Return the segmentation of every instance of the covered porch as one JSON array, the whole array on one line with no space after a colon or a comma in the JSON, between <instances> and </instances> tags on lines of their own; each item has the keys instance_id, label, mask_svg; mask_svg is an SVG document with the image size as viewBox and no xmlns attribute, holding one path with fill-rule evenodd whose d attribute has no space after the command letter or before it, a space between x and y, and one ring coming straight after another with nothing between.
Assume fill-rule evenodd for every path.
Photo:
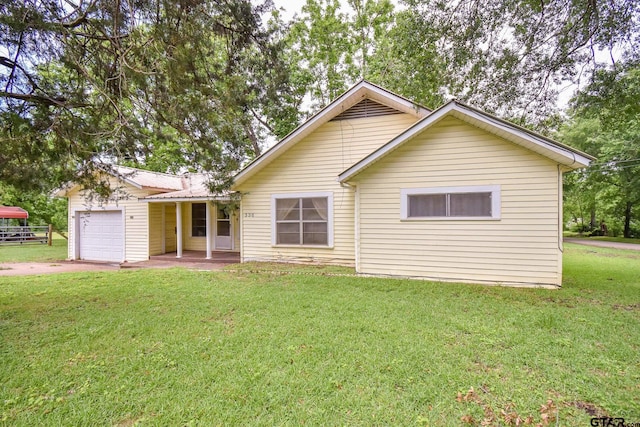
<instances>
[{"instance_id":1,"label":"covered porch","mask_svg":"<svg viewBox=\"0 0 640 427\"><path fill-rule=\"evenodd\" d=\"M228 262L238 262L240 249L239 234L239 220L238 209L228 197L218 197L207 195L195 195L187 197L183 194L166 193L143 198L149 205L149 255L151 260L159 256L179 259L183 258L201 260L231 260Z\"/></svg>"},{"instance_id":2,"label":"covered porch","mask_svg":"<svg viewBox=\"0 0 640 427\"><path fill-rule=\"evenodd\" d=\"M213 251L208 258L205 251L184 250L181 257L177 258L177 252L172 252L150 256L150 260L192 263L200 263L204 262L208 263L225 264L240 263L240 252L224 251Z\"/></svg>"}]
</instances>

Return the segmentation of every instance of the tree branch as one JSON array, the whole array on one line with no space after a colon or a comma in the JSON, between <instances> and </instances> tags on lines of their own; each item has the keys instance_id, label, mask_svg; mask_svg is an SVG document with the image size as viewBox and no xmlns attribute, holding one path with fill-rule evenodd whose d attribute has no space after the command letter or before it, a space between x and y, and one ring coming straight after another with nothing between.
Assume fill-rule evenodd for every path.
<instances>
[{"instance_id":1,"label":"tree branch","mask_svg":"<svg viewBox=\"0 0 640 427\"><path fill-rule=\"evenodd\" d=\"M7 98L20 100L39 104L69 108L85 107L89 104L77 103L69 103L66 98L62 97L52 97L41 95L33 94L27 94L13 93L4 91L0 91L0 98Z\"/></svg>"},{"instance_id":2,"label":"tree branch","mask_svg":"<svg viewBox=\"0 0 640 427\"><path fill-rule=\"evenodd\" d=\"M263 119L255 112L253 108L249 108L249 109L256 120L260 123L272 133L275 134L275 132L273 128Z\"/></svg>"},{"instance_id":3,"label":"tree branch","mask_svg":"<svg viewBox=\"0 0 640 427\"><path fill-rule=\"evenodd\" d=\"M0 65L4 66L11 69L12 71L11 75L13 76L14 72L16 68L20 70L25 76L28 80L32 87L32 92L40 88L34 78L20 65L16 62L5 56L0 56ZM4 89L8 91L8 86Z\"/></svg>"}]
</instances>

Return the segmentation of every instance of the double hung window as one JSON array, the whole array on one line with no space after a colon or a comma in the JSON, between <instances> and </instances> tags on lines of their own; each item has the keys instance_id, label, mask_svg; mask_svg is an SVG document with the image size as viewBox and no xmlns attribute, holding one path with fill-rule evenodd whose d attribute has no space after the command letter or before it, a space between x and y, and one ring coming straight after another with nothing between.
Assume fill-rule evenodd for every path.
<instances>
[{"instance_id":1,"label":"double hung window","mask_svg":"<svg viewBox=\"0 0 640 427\"><path fill-rule=\"evenodd\" d=\"M331 218L332 212L332 197L330 193L304 193L306 194L280 195L274 195L272 199L274 224L274 245L295 245L332 246Z\"/></svg>"}]
</instances>

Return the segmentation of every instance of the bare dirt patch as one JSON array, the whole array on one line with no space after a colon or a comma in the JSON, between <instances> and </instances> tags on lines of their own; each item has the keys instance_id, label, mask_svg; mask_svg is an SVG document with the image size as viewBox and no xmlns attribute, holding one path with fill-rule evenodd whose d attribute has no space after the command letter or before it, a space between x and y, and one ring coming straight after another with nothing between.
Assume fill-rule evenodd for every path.
<instances>
[{"instance_id":1,"label":"bare dirt patch","mask_svg":"<svg viewBox=\"0 0 640 427\"><path fill-rule=\"evenodd\" d=\"M578 409L582 410L589 415L595 417L600 417L608 415L606 411L592 403L580 401L576 401L567 403L568 406L572 406Z\"/></svg>"},{"instance_id":2,"label":"bare dirt patch","mask_svg":"<svg viewBox=\"0 0 640 427\"><path fill-rule=\"evenodd\" d=\"M73 272L96 271L107 271L120 269L118 265L102 263L83 263L67 261L56 263L38 263L34 262L18 263L6 263L0 264L0 276L11 276L34 275L62 273Z\"/></svg>"}]
</instances>

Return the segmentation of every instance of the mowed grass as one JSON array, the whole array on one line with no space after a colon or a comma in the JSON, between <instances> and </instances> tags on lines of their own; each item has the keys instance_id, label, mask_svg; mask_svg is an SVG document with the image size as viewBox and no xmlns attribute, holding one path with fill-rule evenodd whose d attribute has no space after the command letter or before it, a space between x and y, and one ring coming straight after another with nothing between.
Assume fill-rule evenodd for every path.
<instances>
[{"instance_id":1,"label":"mowed grass","mask_svg":"<svg viewBox=\"0 0 640 427\"><path fill-rule=\"evenodd\" d=\"M0 245L0 263L15 262L40 262L66 260L67 256L67 240L54 234L51 247L44 243L4 244Z\"/></svg>"},{"instance_id":2,"label":"mowed grass","mask_svg":"<svg viewBox=\"0 0 640 427\"><path fill-rule=\"evenodd\" d=\"M565 256L566 286L558 291L332 276L307 270L302 274L273 271L269 273L250 271L198 272L179 269L129 271L0 278L0 422L9 425L438 425L505 425L516 417L565 426L586 426L592 416L624 417L629 422L640 422L640 253L567 245Z\"/></svg>"}]
</instances>

